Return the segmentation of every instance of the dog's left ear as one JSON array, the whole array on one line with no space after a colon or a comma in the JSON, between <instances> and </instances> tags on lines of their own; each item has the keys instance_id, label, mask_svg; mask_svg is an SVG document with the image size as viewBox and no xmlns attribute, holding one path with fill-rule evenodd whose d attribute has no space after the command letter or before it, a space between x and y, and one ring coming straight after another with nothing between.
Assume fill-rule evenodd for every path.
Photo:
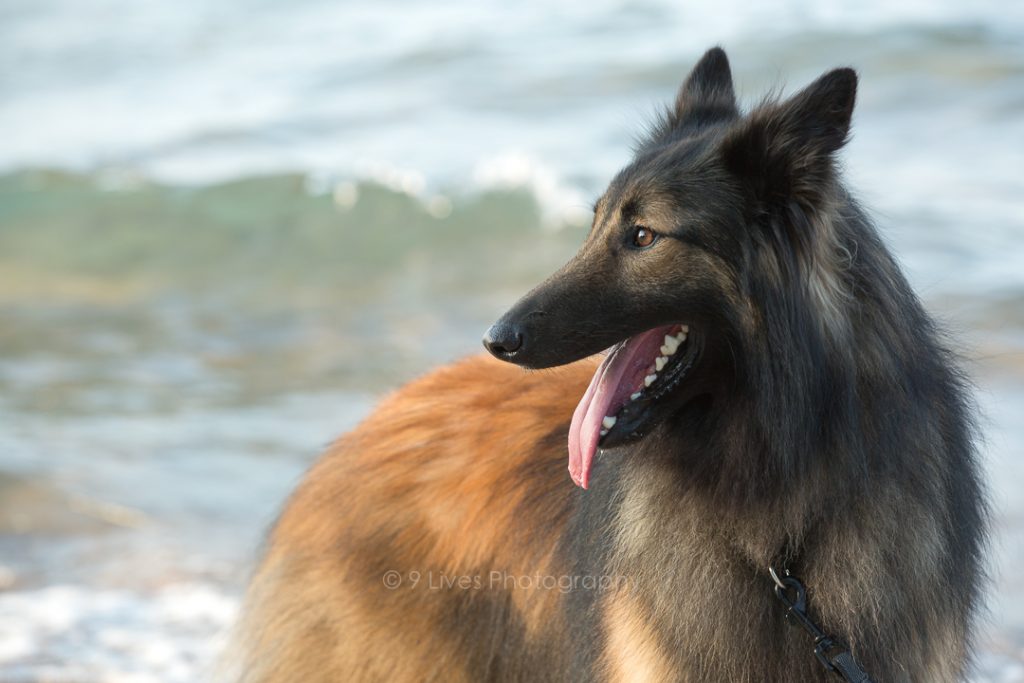
<instances>
[{"instance_id":1,"label":"dog's left ear","mask_svg":"<svg viewBox=\"0 0 1024 683\"><path fill-rule=\"evenodd\" d=\"M683 125L700 126L739 116L730 67L726 54L722 48L717 46L707 51L694 67L678 91L674 106L669 114L669 128L673 129Z\"/></svg>"},{"instance_id":2,"label":"dog's left ear","mask_svg":"<svg viewBox=\"0 0 1024 683\"><path fill-rule=\"evenodd\" d=\"M813 207L830 185L833 173L833 155L847 142L857 89L857 74L851 68L841 68L829 72L783 103L766 105L754 111L724 137L721 148L721 154L727 168L749 183L760 198L770 202L792 199Z\"/></svg>"}]
</instances>

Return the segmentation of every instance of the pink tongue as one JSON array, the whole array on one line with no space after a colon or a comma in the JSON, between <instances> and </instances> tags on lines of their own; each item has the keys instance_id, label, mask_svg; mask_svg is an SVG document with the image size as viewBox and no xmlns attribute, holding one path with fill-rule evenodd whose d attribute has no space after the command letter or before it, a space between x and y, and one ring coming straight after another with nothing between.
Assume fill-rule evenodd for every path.
<instances>
[{"instance_id":1,"label":"pink tongue","mask_svg":"<svg viewBox=\"0 0 1024 683\"><path fill-rule=\"evenodd\" d=\"M575 410L569 430L569 471L574 483L587 489L594 455L597 449L604 416L614 415L626 402L631 394L643 387L644 376L656 357L666 335L674 326L667 326L642 333L630 338L605 358L597 369L587 390Z\"/></svg>"}]
</instances>

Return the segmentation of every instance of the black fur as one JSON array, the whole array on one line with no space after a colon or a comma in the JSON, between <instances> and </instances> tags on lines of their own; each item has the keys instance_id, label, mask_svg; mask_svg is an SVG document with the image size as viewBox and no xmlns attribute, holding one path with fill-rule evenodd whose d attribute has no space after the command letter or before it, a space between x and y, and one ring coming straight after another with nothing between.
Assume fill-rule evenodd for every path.
<instances>
[{"instance_id":1,"label":"black fur","mask_svg":"<svg viewBox=\"0 0 1024 683\"><path fill-rule=\"evenodd\" d=\"M558 365L589 355L643 330L675 322L688 323L701 357L681 389L652 414L652 431L640 441L599 454L590 493L582 497L564 552L580 574L623 574L636 583L637 599L680 681L833 681L815 659L806 634L785 624L765 569L771 562L791 567L808 585L812 609L825 628L847 643L877 681L959 681L970 659L972 630L982 586L986 507L976 461L974 412L967 383L942 336L910 287L874 227L839 180L834 155L848 140L858 78L850 68L831 71L789 99L766 101L743 117L737 109L726 55L717 47L706 54L680 89L677 101L639 146L635 160L616 177L599 204L591 234L575 259L517 304L499 324L521 336L521 346L505 358L534 368ZM602 595L573 595L568 622L579 632L576 671L580 680L592 678L602 643L602 631ZM662 235L654 248L632 250L628 238L639 223Z\"/></svg>"}]
</instances>

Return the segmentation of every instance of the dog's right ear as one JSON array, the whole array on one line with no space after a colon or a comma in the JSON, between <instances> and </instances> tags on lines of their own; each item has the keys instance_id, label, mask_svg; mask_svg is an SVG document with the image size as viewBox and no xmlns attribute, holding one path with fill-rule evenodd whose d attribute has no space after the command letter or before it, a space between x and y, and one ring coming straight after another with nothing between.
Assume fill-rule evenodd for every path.
<instances>
[{"instance_id":1,"label":"dog's right ear","mask_svg":"<svg viewBox=\"0 0 1024 683\"><path fill-rule=\"evenodd\" d=\"M669 115L669 125L671 129L686 125L701 126L737 117L739 113L737 106L730 66L726 54L722 48L717 46L707 51L694 67L678 91L674 106Z\"/></svg>"}]
</instances>

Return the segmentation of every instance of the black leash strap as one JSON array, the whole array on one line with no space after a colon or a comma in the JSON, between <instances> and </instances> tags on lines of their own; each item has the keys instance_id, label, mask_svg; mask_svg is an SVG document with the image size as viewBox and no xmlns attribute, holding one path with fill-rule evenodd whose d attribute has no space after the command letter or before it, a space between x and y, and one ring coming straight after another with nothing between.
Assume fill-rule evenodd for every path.
<instances>
[{"instance_id":1,"label":"black leash strap","mask_svg":"<svg viewBox=\"0 0 1024 683\"><path fill-rule=\"evenodd\" d=\"M768 568L774 583L774 594L786 607L786 618L789 623L799 625L814 638L814 654L826 669L840 676L849 683L874 683L867 673L858 664L849 651L831 638L814 623L807 614L806 591L802 583L786 570L780 575L773 566Z\"/></svg>"}]
</instances>

